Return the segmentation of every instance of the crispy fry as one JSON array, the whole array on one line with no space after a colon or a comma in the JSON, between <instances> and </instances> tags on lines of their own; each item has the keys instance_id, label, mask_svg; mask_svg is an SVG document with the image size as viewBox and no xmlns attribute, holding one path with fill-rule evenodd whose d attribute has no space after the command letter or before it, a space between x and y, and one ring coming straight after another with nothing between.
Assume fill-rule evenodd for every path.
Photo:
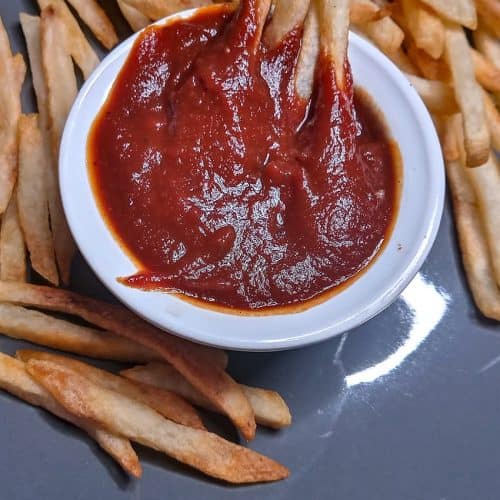
<instances>
[{"instance_id":1,"label":"crispy fry","mask_svg":"<svg viewBox=\"0 0 500 500\"><path fill-rule=\"evenodd\" d=\"M13 58L13 62L14 78L15 86L21 91L26 75L26 65L24 59L22 55L18 53Z\"/></svg>"},{"instance_id":2,"label":"crispy fry","mask_svg":"<svg viewBox=\"0 0 500 500\"><path fill-rule=\"evenodd\" d=\"M474 65L476 79L486 90L494 92L500 92L500 68L496 66L477 50L471 48L471 54Z\"/></svg>"},{"instance_id":3,"label":"crispy fry","mask_svg":"<svg viewBox=\"0 0 500 500\"><path fill-rule=\"evenodd\" d=\"M36 16L31 16L25 13L20 13L20 21L27 47L33 85L36 95L40 127L43 134L48 129L49 125L47 94L47 89L45 83L42 65L41 40L40 18Z\"/></svg>"},{"instance_id":4,"label":"crispy fry","mask_svg":"<svg viewBox=\"0 0 500 500\"><path fill-rule=\"evenodd\" d=\"M383 19L363 24L353 24L357 29L366 36L373 41L376 46L389 57L399 49L400 49L404 38L404 33L400 27L396 24L392 18L388 17L384 17Z\"/></svg>"},{"instance_id":5,"label":"crispy fry","mask_svg":"<svg viewBox=\"0 0 500 500\"><path fill-rule=\"evenodd\" d=\"M77 94L77 84L72 62L66 43L66 29L61 16L52 6L42 11L41 20L41 34L42 62L47 94L49 126L54 164L53 172L47 172L47 185L51 226L54 238L54 245L61 281L65 284L69 283L71 263L75 250L75 245L65 219L57 183L57 161L60 141L66 119Z\"/></svg>"},{"instance_id":6,"label":"crispy fry","mask_svg":"<svg viewBox=\"0 0 500 500\"><path fill-rule=\"evenodd\" d=\"M431 112L446 114L455 113L458 111L458 107L453 90L450 86L442 82L433 80L428 80L412 75L406 75L406 76Z\"/></svg>"},{"instance_id":7,"label":"crispy fry","mask_svg":"<svg viewBox=\"0 0 500 500\"><path fill-rule=\"evenodd\" d=\"M18 68L16 71L16 64L12 55L8 37L0 17L0 216L7 209L17 177L17 132L18 120L21 113L21 106L20 99L21 85L19 81Z\"/></svg>"},{"instance_id":8,"label":"crispy fry","mask_svg":"<svg viewBox=\"0 0 500 500\"><path fill-rule=\"evenodd\" d=\"M350 22L357 24L362 24L379 20L390 15L391 12L389 8L381 8L376 3L371 0L350 0Z\"/></svg>"},{"instance_id":9,"label":"crispy fry","mask_svg":"<svg viewBox=\"0 0 500 500\"><path fill-rule=\"evenodd\" d=\"M212 0L167 0L169 1L161 0L122 0L124 4L134 8L149 18L155 21L170 15L187 9L204 6L212 4Z\"/></svg>"},{"instance_id":10,"label":"crispy fry","mask_svg":"<svg viewBox=\"0 0 500 500\"><path fill-rule=\"evenodd\" d=\"M481 18L481 22L485 24L495 37L500 37L500 2L497 0L475 0L476 7Z\"/></svg>"},{"instance_id":11,"label":"crispy fry","mask_svg":"<svg viewBox=\"0 0 500 500\"><path fill-rule=\"evenodd\" d=\"M320 0L318 4L320 48L326 54L333 64L335 70L337 85L342 89L345 85L345 77L344 72L347 59L348 33L350 18L350 5L349 0Z\"/></svg>"},{"instance_id":12,"label":"crispy fry","mask_svg":"<svg viewBox=\"0 0 500 500\"><path fill-rule=\"evenodd\" d=\"M67 39L65 43L67 43L67 49L78 66L81 70L85 79L89 79L88 78L99 63L99 59L80 28L77 21L63 0L37 0L42 11L49 7L53 8L61 20L65 29ZM59 42L61 44L62 38Z\"/></svg>"},{"instance_id":13,"label":"crispy fry","mask_svg":"<svg viewBox=\"0 0 500 500\"><path fill-rule=\"evenodd\" d=\"M124 362L144 362L160 359L157 354L136 343L107 332L79 325L41 313L37 311L6 303L0 303L0 332L10 337L27 341L44 346L89 357Z\"/></svg>"},{"instance_id":14,"label":"crispy fry","mask_svg":"<svg viewBox=\"0 0 500 500\"><path fill-rule=\"evenodd\" d=\"M474 169L470 169L467 173L475 193L478 208L482 218L484 231L490 254L491 262L497 284L500 288L500 184L500 169L496 160L494 153L492 153L487 163L484 165Z\"/></svg>"},{"instance_id":15,"label":"crispy fry","mask_svg":"<svg viewBox=\"0 0 500 500\"><path fill-rule=\"evenodd\" d=\"M443 151L443 155L446 161L458 161L463 156L462 151L463 147L459 144L457 136L455 132L456 124L458 121L459 126L462 126L462 118L460 114L456 114L452 115L443 115L440 120L441 124L441 132L440 137Z\"/></svg>"},{"instance_id":16,"label":"crispy fry","mask_svg":"<svg viewBox=\"0 0 500 500\"><path fill-rule=\"evenodd\" d=\"M486 58L498 68L500 68L500 41L494 37L486 30L481 26L481 25L478 29L472 33L474 44L477 50L483 54Z\"/></svg>"},{"instance_id":17,"label":"crispy fry","mask_svg":"<svg viewBox=\"0 0 500 500\"><path fill-rule=\"evenodd\" d=\"M26 252L22 233L19 221L15 190L13 195L5 212L2 217L0 232L0 279L8 281L14 281L21 282L26 281Z\"/></svg>"},{"instance_id":18,"label":"crispy fry","mask_svg":"<svg viewBox=\"0 0 500 500\"><path fill-rule=\"evenodd\" d=\"M176 393L148 385L132 381L70 358L46 352L27 350L19 350L16 354L17 358L25 362L33 359L51 361L78 373L92 382L107 389L115 391L135 400L139 401L155 410L161 415L177 423L199 429L206 429L195 409Z\"/></svg>"},{"instance_id":19,"label":"crispy fry","mask_svg":"<svg viewBox=\"0 0 500 500\"><path fill-rule=\"evenodd\" d=\"M487 92L483 91L483 99L485 107L485 110L491 137L492 145L496 151L500 151L500 114L494 103L492 98Z\"/></svg>"},{"instance_id":20,"label":"crispy fry","mask_svg":"<svg viewBox=\"0 0 500 500\"><path fill-rule=\"evenodd\" d=\"M430 80L439 80L445 82L449 81L451 77L449 68L442 58L438 60L432 58L428 53L423 50L418 48L413 41L408 39L405 43L408 57L418 69L423 77Z\"/></svg>"},{"instance_id":21,"label":"crispy fry","mask_svg":"<svg viewBox=\"0 0 500 500\"><path fill-rule=\"evenodd\" d=\"M284 39L286 35L301 26L303 23L309 7L310 0L276 0L275 7L271 20L265 30L264 39L269 46L274 47Z\"/></svg>"},{"instance_id":22,"label":"crispy fry","mask_svg":"<svg viewBox=\"0 0 500 500\"><path fill-rule=\"evenodd\" d=\"M0 388L25 401L32 405L41 407L61 418L86 431L106 451L120 464L125 471L138 478L142 475L142 471L138 458L127 439L114 435L103 429L97 427L84 420L70 414L53 398L47 390L37 383L33 379L27 372L23 362L0 353Z\"/></svg>"},{"instance_id":23,"label":"crispy fry","mask_svg":"<svg viewBox=\"0 0 500 500\"><path fill-rule=\"evenodd\" d=\"M74 8L82 20L90 29L103 46L109 50L115 46L118 42L118 37L113 25L103 9L101 7L95 0L68 0L69 4Z\"/></svg>"},{"instance_id":24,"label":"crispy fry","mask_svg":"<svg viewBox=\"0 0 500 500\"><path fill-rule=\"evenodd\" d=\"M456 226L465 270L470 288L477 306L485 316L500 321L500 292L493 277L493 271L487 244L484 235L474 193L467 178L465 170L459 162L447 162L446 166L449 185L453 202Z\"/></svg>"},{"instance_id":25,"label":"crispy fry","mask_svg":"<svg viewBox=\"0 0 500 500\"><path fill-rule=\"evenodd\" d=\"M393 52L387 55L392 61L392 62L398 66L400 70L408 74L413 75L418 75L419 71L417 67L403 50L400 48Z\"/></svg>"},{"instance_id":26,"label":"crispy fry","mask_svg":"<svg viewBox=\"0 0 500 500\"><path fill-rule=\"evenodd\" d=\"M132 440L162 452L213 477L232 483L251 483L280 480L288 476L288 470L280 464L251 450L229 442L212 433L180 425L163 418L156 412L140 402L96 385L80 375L59 365L46 361L31 360L27 364L27 371L50 392L66 409L80 418L86 418Z\"/></svg>"},{"instance_id":27,"label":"crispy fry","mask_svg":"<svg viewBox=\"0 0 500 500\"><path fill-rule=\"evenodd\" d=\"M469 46L463 28L450 26L446 30L446 42L445 55L451 70L456 98L462 112L464 124L465 146L467 157L467 165L471 167L482 165L487 161L490 149L490 138L485 113L481 89L476 80Z\"/></svg>"},{"instance_id":28,"label":"crispy fry","mask_svg":"<svg viewBox=\"0 0 500 500\"><path fill-rule=\"evenodd\" d=\"M38 128L38 115L23 115L19 123L19 174L17 190L17 200L20 224L23 232L33 268L42 276L53 284L58 285L58 275L51 232L49 225L49 218L46 181L46 170L51 167L47 163L41 134Z\"/></svg>"},{"instance_id":29,"label":"crispy fry","mask_svg":"<svg viewBox=\"0 0 500 500\"><path fill-rule=\"evenodd\" d=\"M420 0L425 4L431 8L444 18L450 21L469 28L473 30L477 27L477 14L473 0Z\"/></svg>"},{"instance_id":30,"label":"crispy fry","mask_svg":"<svg viewBox=\"0 0 500 500\"><path fill-rule=\"evenodd\" d=\"M92 324L128 338L148 347L156 352L183 374L187 380L209 399L213 404L231 418L246 439L252 439L255 433L255 420L251 406L238 384L218 366L215 360L221 356L220 351L194 344L161 331L140 319L123 307L94 300L66 290L27 284L14 284L7 282L0 282L0 302L8 302L29 305L79 316Z\"/></svg>"},{"instance_id":31,"label":"crispy fry","mask_svg":"<svg viewBox=\"0 0 500 500\"><path fill-rule=\"evenodd\" d=\"M310 2L309 9L304 24L304 28L301 48L297 63L295 78L295 87L297 95L307 100L310 98L313 89L315 69L319 53L319 34L318 15L315 0Z\"/></svg>"},{"instance_id":32,"label":"crispy fry","mask_svg":"<svg viewBox=\"0 0 500 500\"><path fill-rule=\"evenodd\" d=\"M217 411L211 403L197 391L177 372L170 366L163 363L154 362L144 366L138 366L121 372L122 375L132 380L174 392L196 405L212 411ZM285 427L291 424L291 414L285 402L277 392L241 385L253 408L257 423L266 426L277 429Z\"/></svg>"},{"instance_id":33,"label":"crispy fry","mask_svg":"<svg viewBox=\"0 0 500 500\"><path fill-rule=\"evenodd\" d=\"M147 26L151 23L151 20L138 10L125 3L124 0L117 0L117 3L124 17L131 28L135 32L139 31Z\"/></svg>"},{"instance_id":34,"label":"crispy fry","mask_svg":"<svg viewBox=\"0 0 500 500\"><path fill-rule=\"evenodd\" d=\"M434 59L439 59L443 53L445 37L445 28L440 18L426 6L413 0L402 0L401 3L408 28L417 47L423 50Z\"/></svg>"}]
</instances>

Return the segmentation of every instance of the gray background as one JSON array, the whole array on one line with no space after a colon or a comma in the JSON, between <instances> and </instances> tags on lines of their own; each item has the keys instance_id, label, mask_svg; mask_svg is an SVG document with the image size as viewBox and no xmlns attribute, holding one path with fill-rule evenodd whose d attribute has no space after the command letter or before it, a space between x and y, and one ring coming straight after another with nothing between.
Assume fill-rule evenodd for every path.
<instances>
[{"instance_id":1,"label":"gray background","mask_svg":"<svg viewBox=\"0 0 500 500\"><path fill-rule=\"evenodd\" d=\"M247 487L230 487L205 478L155 452L138 447L145 472L142 481L129 480L108 457L82 433L39 409L35 409L1 392L0 398L0 500L133 499L248 499L427 500L498 499L500 495L500 362L500 326L481 317L474 307L466 287L448 202L437 242L417 278L398 301L372 321L342 337L300 350L270 354L230 353L230 372L239 380L276 389L282 393L291 407L295 423L288 429L277 433L261 429L251 447L283 462L291 469L291 478L280 483ZM10 33L14 50L26 52L18 22L18 11L37 12L34 1L0 0L0 14ZM74 267L72 288L103 298L110 298L80 257ZM230 439L238 438L224 419L207 415L207 424ZM112 2L104 2L120 29L121 37L129 33ZM24 88L24 112L34 110L30 78ZM24 344L0 337L0 350L11 353Z\"/></svg>"}]
</instances>

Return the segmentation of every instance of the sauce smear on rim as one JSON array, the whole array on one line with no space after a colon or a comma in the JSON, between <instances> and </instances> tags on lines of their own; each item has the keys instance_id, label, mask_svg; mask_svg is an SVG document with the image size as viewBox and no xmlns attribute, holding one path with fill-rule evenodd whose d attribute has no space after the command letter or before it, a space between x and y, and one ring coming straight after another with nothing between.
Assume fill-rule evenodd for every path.
<instances>
[{"instance_id":1,"label":"sauce smear on rim","mask_svg":"<svg viewBox=\"0 0 500 500\"><path fill-rule=\"evenodd\" d=\"M256 51L251 48L255 32L251 23L221 6L204 10L189 20L180 20L166 26L151 27L139 36L106 102L95 121L88 141L88 163L95 196L110 228L140 269L136 274L119 280L132 287L170 291L240 311L299 305L325 294L355 277L374 259L389 235L397 207L398 172L393 148L382 122L363 93L353 90L351 72L347 67L347 86L341 91L336 87L333 65L322 55L317 64L315 90L309 103L297 97L294 91L294 68L300 48L301 32L292 33L277 47L271 50L261 43Z\"/></svg>"}]
</instances>

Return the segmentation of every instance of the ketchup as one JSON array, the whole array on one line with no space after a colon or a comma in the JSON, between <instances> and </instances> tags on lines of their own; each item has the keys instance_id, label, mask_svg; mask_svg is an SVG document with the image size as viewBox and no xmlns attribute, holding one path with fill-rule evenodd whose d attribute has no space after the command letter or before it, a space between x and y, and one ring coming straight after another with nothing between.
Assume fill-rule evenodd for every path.
<instances>
[{"instance_id":1,"label":"ketchup","mask_svg":"<svg viewBox=\"0 0 500 500\"><path fill-rule=\"evenodd\" d=\"M392 147L382 123L369 101L359 91L354 92L350 68L346 63L346 84L339 90L331 61L321 54L316 69L315 91L308 103L294 93L294 69L300 49L302 31L291 32L279 46L271 49L262 42L257 44L251 9L241 8L235 15L228 7L216 6L202 10L192 18L146 29L138 38L93 127L88 141L88 163L95 196L110 228L140 269L135 275L119 279L128 286L174 292L241 311L297 305L324 294L356 276L372 261L388 237L396 209L398 176Z\"/></svg>"}]
</instances>

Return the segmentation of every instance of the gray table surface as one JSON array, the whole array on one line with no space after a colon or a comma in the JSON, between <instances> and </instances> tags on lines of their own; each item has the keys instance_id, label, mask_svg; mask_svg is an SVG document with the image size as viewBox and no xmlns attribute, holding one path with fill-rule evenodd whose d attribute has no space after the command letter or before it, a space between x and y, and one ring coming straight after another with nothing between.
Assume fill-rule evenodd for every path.
<instances>
[{"instance_id":1,"label":"gray table surface","mask_svg":"<svg viewBox=\"0 0 500 500\"><path fill-rule=\"evenodd\" d=\"M204 478L158 453L138 447L145 472L142 481L129 480L108 457L82 433L41 410L29 406L1 392L0 398L0 500L53 500L104 499L108 500L199 499L233 499L442 500L497 500L500 496L500 325L480 317L467 290L458 250L448 202L437 241L423 268L405 292L390 308L363 326L339 338L299 350L268 354L230 353L230 372L244 383L271 387L283 393L291 408L295 421L289 429L279 432L260 430L251 447L283 462L292 470L291 478L280 483L246 487L230 487ZM37 12L34 0L0 0L0 14L10 33L14 50L26 53L18 21L18 12ZM81 258L75 259L72 288L102 298L110 298ZM207 420L210 426L230 439L238 438L223 418ZM117 23L122 37L129 33L112 2L103 2ZM23 95L25 112L35 109L29 77ZM0 337L0 350L11 353L24 344Z\"/></svg>"}]
</instances>

